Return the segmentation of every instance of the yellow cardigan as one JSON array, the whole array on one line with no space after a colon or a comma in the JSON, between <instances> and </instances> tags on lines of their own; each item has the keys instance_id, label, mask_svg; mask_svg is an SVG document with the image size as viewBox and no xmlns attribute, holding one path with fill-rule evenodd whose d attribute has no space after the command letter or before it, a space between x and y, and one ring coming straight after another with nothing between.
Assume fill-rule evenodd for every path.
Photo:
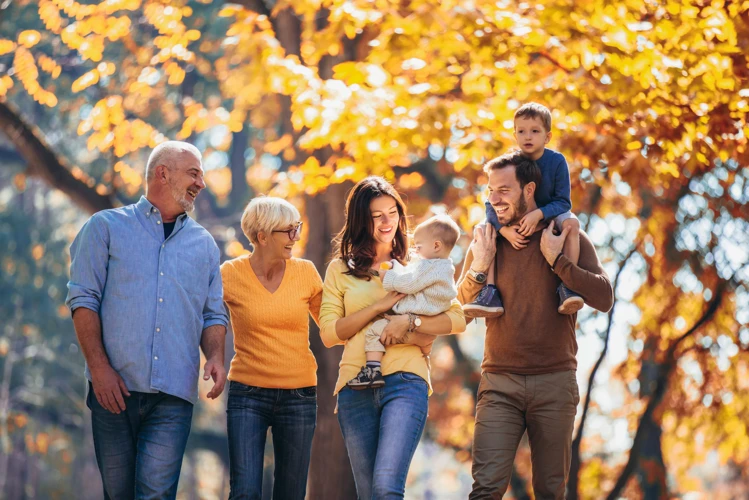
<instances>
[{"instance_id":1,"label":"yellow cardigan","mask_svg":"<svg viewBox=\"0 0 749 500\"><path fill-rule=\"evenodd\" d=\"M249 256L245 255L226 262L221 267L225 301L229 309L234 337L235 354L232 360L228 378L246 385L268 388L295 389L317 385L317 364L309 345L309 314L319 325L319 315L322 292L322 281L312 261L292 258L286 261L286 268L279 288L272 294L260 283L251 266Z\"/></svg>"},{"instance_id":2,"label":"yellow cardigan","mask_svg":"<svg viewBox=\"0 0 749 500\"><path fill-rule=\"evenodd\" d=\"M346 344L339 367L339 374L334 393L338 393L348 381L355 377L366 362L364 347L367 326L346 341L342 341L336 334L336 320L372 305L387 294L378 278L368 281L344 274L348 269L343 260L337 259L329 264L325 276L319 322L322 341L328 347L340 344ZM387 350L382 362L383 376L402 371L415 374L423 378L429 385L429 393L432 393L429 369L419 347L406 344L387 346ZM459 333L465 331L466 323L462 308L458 301L454 299L449 310L445 311L452 323L451 333Z\"/></svg>"}]
</instances>

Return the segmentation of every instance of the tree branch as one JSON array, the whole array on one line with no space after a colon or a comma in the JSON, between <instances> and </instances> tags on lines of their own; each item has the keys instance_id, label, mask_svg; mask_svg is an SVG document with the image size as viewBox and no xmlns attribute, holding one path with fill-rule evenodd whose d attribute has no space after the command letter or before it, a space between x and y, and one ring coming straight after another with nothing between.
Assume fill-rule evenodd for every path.
<instances>
[{"instance_id":1,"label":"tree branch","mask_svg":"<svg viewBox=\"0 0 749 500\"><path fill-rule=\"evenodd\" d=\"M74 176L42 138L38 137L30 124L26 122L20 114L9 107L6 102L0 102L0 131L5 134L26 163L28 174L43 179L48 185L61 191L70 197L72 201L89 213L93 213L115 207L111 196L100 194L85 181Z\"/></svg>"},{"instance_id":2,"label":"tree branch","mask_svg":"<svg viewBox=\"0 0 749 500\"><path fill-rule=\"evenodd\" d=\"M692 335L711 319L721 305L727 285L727 282L721 280L716 288L715 295L704 313L692 327L677 339L673 341L666 352L666 357L659 367L657 383L654 393L640 419L628 460L615 485L606 498L610 500L615 500L620 497L630 478L636 469L640 454L646 442L647 434L646 423L653 421L653 415L660 404L667 390L670 375L676 363L676 358L675 354L678 347L684 340Z\"/></svg>"},{"instance_id":3,"label":"tree branch","mask_svg":"<svg viewBox=\"0 0 749 500\"><path fill-rule=\"evenodd\" d=\"M571 465L569 475L569 481L567 487L567 498L573 500L579 497L579 473L581 465L580 448L591 400L591 396L596 375L602 364L608 351L610 335L613 323L613 318L618 300L616 294L617 289L620 277L624 269L629 261L636 252L640 244L639 239L632 247L623 260L616 274L613 282L614 302L608 314L608 322L604 338L604 343L603 348L592 370L589 375L587 388L585 396L581 418L575 437L572 442L571 451Z\"/></svg>"}]
</instances>

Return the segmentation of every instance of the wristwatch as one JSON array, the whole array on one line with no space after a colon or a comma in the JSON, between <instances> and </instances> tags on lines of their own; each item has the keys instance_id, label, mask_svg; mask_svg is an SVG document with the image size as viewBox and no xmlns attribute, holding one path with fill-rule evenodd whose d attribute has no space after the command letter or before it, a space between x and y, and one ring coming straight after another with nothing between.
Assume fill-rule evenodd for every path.
<instances>
[{"instance_id":1,"label":"wristwatch","mask_svg":"<svg viewBox=\"0 0 749 500\"><path fill-rule=\"evenodd\" d=\"M467 275L471 277L478 283L481 284L485 283L485 282L487 278L487 274L482 272L478 272L470 268L469 269Z\"/></svg>"},{"instance_id":2,"label":"wristwatch","mask_svg":"<svg viewBox=\"0 0 749 500\"><path fill-rule=\"evenodd\" d=\"M420 327L422 323L421 317L417 315L412 313L408 313L409 319L409 325L407 331L409 333L416 331L416 329Z\"/></svg>"}]
</instances>

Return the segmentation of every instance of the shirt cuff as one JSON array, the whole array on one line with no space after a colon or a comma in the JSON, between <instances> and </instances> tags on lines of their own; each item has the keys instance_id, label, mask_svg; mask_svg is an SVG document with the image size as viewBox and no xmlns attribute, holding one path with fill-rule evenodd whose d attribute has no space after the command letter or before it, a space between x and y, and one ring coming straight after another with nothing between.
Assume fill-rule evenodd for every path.
<instances>
[{"instance_id":1,"label":"shirt cuff","mask_svg":"<svg viewBox=\"0 0 749 500\"><path fill-rule=\"evenodd\" d=\"M227 327L229 323L225 320L221 318L213 318L211 319L204 320L203 326L203 330L207 329L209 327L217 325L221 325L225 327Z\"/></svg>"},{"instance_id":2,"label":"shirt cuff","mask_svg":"<svg viewBox=\"0 0 749 500\"><path fill-rule=\"evenodd\" d=\"M75 310L82 307L90 310L98 314L100 310L100 303L97 299L90 297L78 297L68 301L68 306L72 314Z\"/></svg>"}]
</instances>

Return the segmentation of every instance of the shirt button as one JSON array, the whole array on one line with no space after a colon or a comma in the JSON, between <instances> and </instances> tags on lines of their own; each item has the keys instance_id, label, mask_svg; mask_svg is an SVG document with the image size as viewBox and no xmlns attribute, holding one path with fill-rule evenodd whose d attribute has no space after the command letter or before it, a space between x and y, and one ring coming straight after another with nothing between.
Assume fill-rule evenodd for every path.
<instances>
[{"instance_id":1,"label":"shirt button","mask_svg":"<svg viewBox=\"0 0 749 500\"><path fill-rule=\"evenodd\" d=\"M156 332L160 332L160 328L156 328Z\"/></svg>"},{"instance_id":2,"label":"shirt button","mask_svg":"<svg viewBox=\"0 0 749 500\"><path fill-rule=\"evenodd\" d=\"M154 356L154 360L158 360L158 356Z\"/></svg>"},{"instance_id":3,"label":"shirt button","mask_svg":"<svg viewBox=\"0 0 749 500\"><path fill-rule=\"evenodd\" d=\"M162 276L165 274L162 272L160 272L160 275Z\"/></svg>"},{"instance_id":4,"label":"shirt button","mask_svg":"<svg viewBox=\"0 0 749 500\"><path fill-rule=\"evenodd\" d=\"M159 298L159 302L163 302L163 298Z\"/></svg>"},{"instance_id":5,"label":"shirt button","mask_svg":"<svg viewBox=\"0 0 749 500\"><path fill-rule=\"evenodd\" d=\"M162 244L161 247L164 248L165 248L165 244Z\"/></svg>"},{"instance_id":6,"label":"shirt button","mask_svg":"<svg viewBox=\"0 0 749 500\"><path fill-rule=\"evenodd\" d=\"M160 225L161 223L161 221L157 221L157 225Z\"/></svg>"}]
</instances>

